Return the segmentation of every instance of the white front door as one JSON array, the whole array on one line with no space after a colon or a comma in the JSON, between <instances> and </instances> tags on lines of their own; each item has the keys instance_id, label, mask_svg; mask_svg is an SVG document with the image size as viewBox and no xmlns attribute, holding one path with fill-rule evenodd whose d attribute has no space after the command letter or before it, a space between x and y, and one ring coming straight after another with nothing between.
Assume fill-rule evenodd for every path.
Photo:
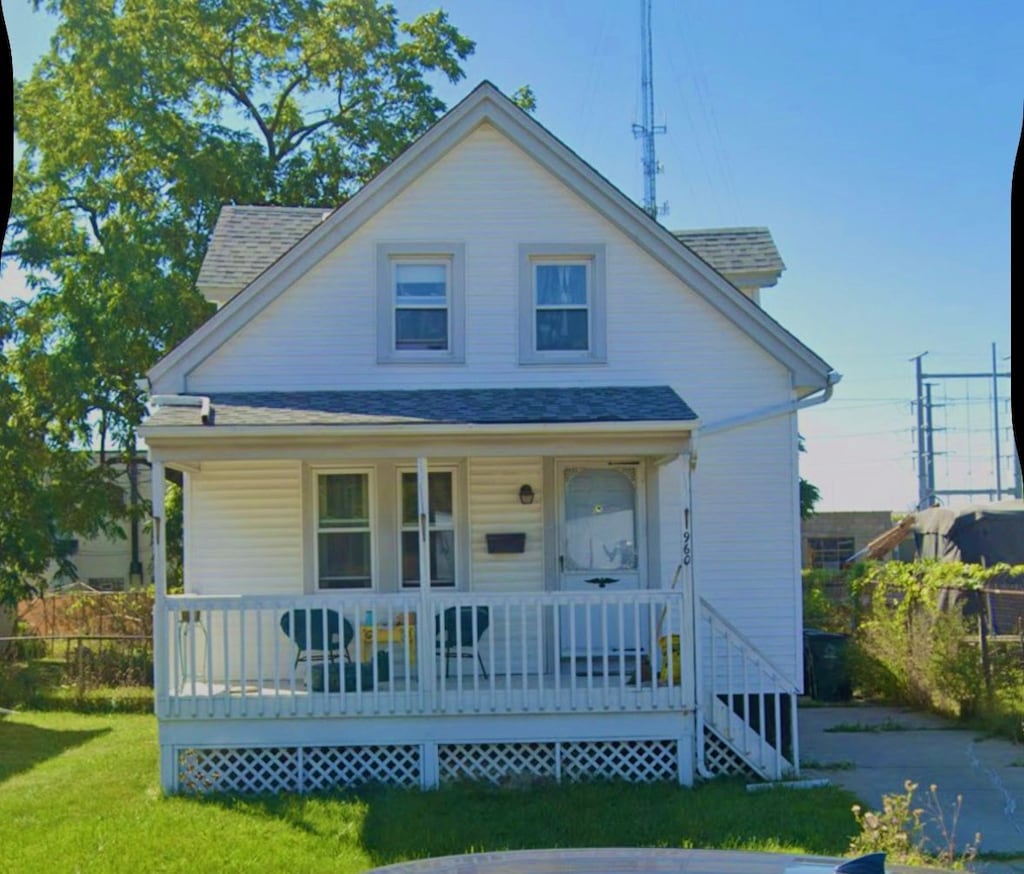
<instances>
[{"instance_id":1,"label":"white front door","mask_svg":"<svg viewBox=\"0 0 1024 874\"><path fill-rule=\"evenodd\" d=\"M586 591L597 595L637 590L643 587L644 547L643 491L639 464L609 463L566 463L559 466L558 474L561 493L559 527L559 585L563 591ZM635 608L605 610L599 606L562 611L560 635L562 655L567 655L574 648L577 654L588 653L593 655L635 648L636 624L632 615Z\"/></svg>"}]
</instances>

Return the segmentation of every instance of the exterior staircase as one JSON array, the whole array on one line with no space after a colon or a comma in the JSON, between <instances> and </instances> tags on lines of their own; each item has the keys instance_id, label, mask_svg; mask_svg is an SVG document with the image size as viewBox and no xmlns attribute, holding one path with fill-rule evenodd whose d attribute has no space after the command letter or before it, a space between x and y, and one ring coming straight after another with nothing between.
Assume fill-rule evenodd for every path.
<instances>
[{"instance_id":1,"label":"exterior staircase","mask_svg":"<svg viewBox=\"0 0 1024 874\"><path fill-rule=\"evenodd\" d=\"M701 597L699 601L697 644L702 668L697 676L697 718L698 770L705 777L744 772L770 781L797 774L799 759L796 708L798 689L794 681L771 664L747 638Z\"/></svg>"}]
</instances>

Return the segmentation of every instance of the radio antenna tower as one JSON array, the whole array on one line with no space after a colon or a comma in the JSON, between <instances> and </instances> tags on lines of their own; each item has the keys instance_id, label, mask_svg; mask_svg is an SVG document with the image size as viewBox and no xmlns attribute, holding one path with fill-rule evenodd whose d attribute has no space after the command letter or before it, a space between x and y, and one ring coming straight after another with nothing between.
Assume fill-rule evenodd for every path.
<instances>
[{"instance_id":1,"label":"radio antenna tower","mask_svg":"<svg viewBox=\"0 0 1024 874\"><path fill-rule=\"evenodd\" d=\"M641 74L642 96L642 125L632 124L633 136L642 140L642 162L644 178L644 209L653 219L668 212L667 203L659 209L656 196L656 176L661 169L655 157L655 135L667 132L666 125L654 125L653 59L651 21L651 0L641 0L641 28L642 70Z\"/></svg>"}]
</instances>

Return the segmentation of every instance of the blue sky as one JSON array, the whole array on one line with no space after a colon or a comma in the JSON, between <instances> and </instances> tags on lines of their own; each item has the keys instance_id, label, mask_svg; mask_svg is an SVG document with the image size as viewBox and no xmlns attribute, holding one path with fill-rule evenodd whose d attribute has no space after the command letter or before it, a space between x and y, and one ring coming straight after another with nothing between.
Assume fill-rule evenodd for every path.
<instances>
[{"instance_id":1,"label":"blue sky","mask_svg":"<svg viewBox=\"0 0 1024 874\"><path fill-rule=\"evenodd\" d=\"M658 200L671 206L662 220L670 229L754 225L770 226L788 269L762 300L768 311L844 375L833 401L800 415L808 452L801 459L803 474L823 490L821 509L910 509L916 500L912 356L927 351L926 372L979 372L991 368L991 343L997 344L1000 371L1010 369L1009 215L1011 178L1024 104L1024 6L1018 2L799 2L795 0L653 0L655 120L669 129L657 138ZM627 194L642 200L641 152L630 126L640 120L640 0L451 0L443 5L454 23L478 44L461 84L437 86L442 98L453 104L486 77L507 93L529 83L539 99L536 118ZM936 471L939 488L987 488L993 483L990 386L980 380L936 380ZM25 77L46 45L52 25L25 2L4 2L16 76ZM403 18L436 7L437 2L410 0L396 4ZM0 296L20 294L16 275L5 270ZM1001 407L1003 456L1009 454L1009 411ZM1009 457L1003 457L1003 485L1013 479Z\"/></svg>"}]
</instances>

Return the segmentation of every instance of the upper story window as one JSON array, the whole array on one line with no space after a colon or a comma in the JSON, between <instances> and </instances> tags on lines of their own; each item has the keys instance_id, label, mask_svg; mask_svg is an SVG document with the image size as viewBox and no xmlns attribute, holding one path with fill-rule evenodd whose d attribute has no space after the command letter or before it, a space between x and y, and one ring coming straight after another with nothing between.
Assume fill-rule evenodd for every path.
<instances>
[{"instance_id":1,"label":"upper story window","mask_svg":"<svg viewBox=\"0 0 1024 874\"><path fill-rule=\"evenodd\" d=\"M603 245L553 244L520 245L520 363L592 363L606 361L605 270Z\"/></svg>"},{"instance_id":2,"label":"upper story window","mask_svg":"<svg viewBox=\"0 0 1024 874\"><path fill-rule=\"evenodd\" d=\"M379 244L377 248L378 268L378 361L383 362L425 362L456 363L464 361L465 338L464 333L464 246L457 244Z\"/></svg>"},{"instance_id":3,"label":"upper story window","mask_svg":"<svg viewBox=\"0 0 1024 874\"><path fill-rule=\"evenodd\" d=\"M397 351L410 350L428 350L447 351L450 346L449 323L449 263L445 261L408 261L396 259L393 263L394 315L394 347Z\"/></svg>"},{"instance_id":4,"label":"upper story window","mask_svg":"<svg viewBox=\"0 0 1024 874\"><path fill-rule=\"evenodd\" d=\"M372 518L370 473L366 471L318 474L317 479L317 509L316 513L317 545L316 577L318 589L338 589L371 588L373 579L372 558Z\"/></svg>"}]
</instances>

